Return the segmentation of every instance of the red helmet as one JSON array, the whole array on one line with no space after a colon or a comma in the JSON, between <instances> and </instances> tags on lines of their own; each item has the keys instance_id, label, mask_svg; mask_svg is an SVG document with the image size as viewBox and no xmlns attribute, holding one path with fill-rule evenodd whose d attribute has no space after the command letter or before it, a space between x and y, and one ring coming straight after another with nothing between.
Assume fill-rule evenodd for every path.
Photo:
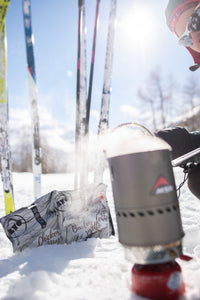
<instances>
[{"instance_id":1,"label":"red helmet","mask_svg":"<svg viewBox=\"0 0 200 300\"><path fill-rule=\"evenodd\" d=\"M200 1L194 0L170 0L165 11L166 18L166 22L171 31L173 31L176 35L175 28L176 24L180 16L184 11L188 9L194 5L194 3L198 4ZM200 67L200 53L188 47L185 48L189 51L193 58L195 64L190 67L190 71L194 71Z\"/></svg>"}]
</instances>

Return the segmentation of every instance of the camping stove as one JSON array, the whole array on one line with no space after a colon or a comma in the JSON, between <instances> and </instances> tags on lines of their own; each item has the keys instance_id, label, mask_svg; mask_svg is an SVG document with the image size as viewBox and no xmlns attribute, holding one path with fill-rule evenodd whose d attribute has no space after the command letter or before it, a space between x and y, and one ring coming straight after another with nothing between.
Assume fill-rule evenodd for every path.
<instances>
[{"instance_id":1,"label":"camping stove","mask_svg":"<svg viewBox=\"0 0 200 300\"><path fill-rule=\"evenodd\" d=\"M182 254L182 245L181 240L184 235L181 220L178 200L177 198L174 178L170 158L170 152L167 148L160 150L133 153L108 158L111 173L113 194L114 198L119 238L120 243L124 245L126 257L133 262L146 264L166 262L178 257Z\"/></svg>"},{"instance_id":2,"label":"camping stove","mask_svg":"<svg viewBox=\"0 0 200 300\"><path fill-rule=\"evenodd\" d=\"M115 143L114 147L115 151L108 151L107 155L110 169L118 230L119 242L124 246L126 258L135 264L132 271L132 287L133 291L141 295L151 298L151 293L148 292L148 286L156 276L161 280L155 280L155 284L162 294L161 298L158 294L153 294L153 299L175 299L184 293L184 285L180 269L177 271L177 264L174 259L182 255L182 239L184 235L182 225L173 172L171 164L171 158L170 149L167 144L160 146L160 139L153 137L142 136L132 140L133 148L126 150L124 139L119 141L119 145ZM168 289L170 294L168 295L165 288L170 282L171 279L172 290ZM177 282L176 286L173 286L173 278L176 278ZM140 139L142 139L142 146L140 149ZM122 148L120 148L121 143L123 143ZM134 150L134 144L137 146ZM146 294L142 292L146 290Z\"/></svg>"}]
</instances>

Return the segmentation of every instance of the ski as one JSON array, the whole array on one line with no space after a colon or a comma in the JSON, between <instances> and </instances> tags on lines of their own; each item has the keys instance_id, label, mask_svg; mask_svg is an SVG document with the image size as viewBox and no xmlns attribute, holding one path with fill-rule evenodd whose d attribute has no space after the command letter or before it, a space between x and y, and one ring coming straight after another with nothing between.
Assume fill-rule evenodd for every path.
<instances>
[{"instance_id":1,"label":"ski","mask_svg":"<svg viewBox=\"0 0 200 300\"><path fill-rule=\"evenodd\" d=\"M103 135L106 131L108 129L109 123L109 108L110 102L111 82L112 72L113 54L114 42L115 22L116 18L117 0L111 0L111 6L109 19L108 32L107 38L106 55L104 74L103 90L102 95L101 108L99 125L98 130L98 135ZM102 182L103 178L104 163L105 161L104 154L99 154L99 161L98 166L95 173L95 182Z\"/></svg>"},{"instance_id":2,"label":"ski","mask_svg":"<svg viewBox=\"0 0 200 300\"><path fill-rule=\"evenodd\" d=\"M75 143L75 179L74 183L75 189L85 186L86 176L85 177L86 168L85 155L86 155L85 151L85 147L84 142L85 144L86 118L86 103L87 99L86 86L86 48L85 25L85 5L84 0L78 0L79 13L78 36L78 44L77 67L77 88L76 111L76 120Z\"/></svg>"},{"instance_id":3,"label":"ski","mask_svg":"<svg viewBox=\"0 0 200 300\"><path fill-rule=\"evenodd\" d=\"M101 106L100 119L98 131L98 134L102 134L106 131L108 127L109 113L110 95L111 89L112 66L113 58L114 35L115 27L116 12L117 4L117 0L111 0L111 8L110 12L109 23L107 41L106 57L104 74L104 78L103 89Z\"/></svg>"},{"instance_id":4,"label":"ski","mask_svg":"<svg viewBox=\"0 0 200 300\"><path fill-rule=\"evenodd\" d=\"M95 22L94 26L93 41L92 52L90 70L89 86L88 91L87 105L86 114L86 135L88 134L89 130L89 123L90 113L91 101L93 82L94 65L95 59L96 41L97 31L98 27L99 11L100 0L97 0L96 5Z\"/></svg>"},{"instance_id":5,"label":"ski","mask_svg":"<svg viewBox=\"0 0 200 300\"><path fill-rule=\"evenodd\" d=\"M8 7L9 6L10 0L0 0L0 32L1 32L5 24L5 19Z\"/></svg>"},{"instance_id":6,"label":"ski","mask_svg":"<svg viewBox=\"0 0 200 300\"><path fill-rule=\"evenodd\" d=\"M25 33L26 51L27 55L28 75L29 88L30 102L31 111L32 129L32 166L34 181L34 196L35 200L41 196L41 153L40 146L39 123L38 107L37 94L37 90L36 79L35 66L34 57L33 44L34 44L32 31L31 12L31 7L30 0L23 0L23 7L24 27Z\"/></svg>"},{"instance_id":7,"label":"ski","mask_svg":"<svg viewBox=\"0 0 200 300\"><path fill-rule=\"evenodd\" d=\"M3 185L5 206L5 211L7 215L14 211L14 199L12 178L11 163L11 155L9 141L9 137L8 114L8 106L7 83L7 76L6 53L6 43L5 22L5 18L9 3L9 1L1 1L0 2L0 71L1 69L0 76L0 142L1 164L1 172Z\"/></svg>"}]
</instances>

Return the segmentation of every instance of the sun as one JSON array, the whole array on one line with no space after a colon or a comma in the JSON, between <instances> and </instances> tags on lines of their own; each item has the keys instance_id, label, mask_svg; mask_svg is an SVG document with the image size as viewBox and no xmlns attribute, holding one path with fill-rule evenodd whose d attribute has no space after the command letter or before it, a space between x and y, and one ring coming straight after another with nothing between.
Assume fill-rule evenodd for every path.
<instances>
[{"instance_id":1,"label":"sun","mask_svg":"<svg viewBox=\"0 0 200 300\"><path fill-rule=\"evenodd\" d=\"M151 50L155 44L157 40L159 32L155 14L148 5L143 5L137 4L132 7L123 17L120 21L118 26L122 27L121 28L121 37L125 43L129 45L134 50L145 52Z\"/></svg>"}]
</instances>

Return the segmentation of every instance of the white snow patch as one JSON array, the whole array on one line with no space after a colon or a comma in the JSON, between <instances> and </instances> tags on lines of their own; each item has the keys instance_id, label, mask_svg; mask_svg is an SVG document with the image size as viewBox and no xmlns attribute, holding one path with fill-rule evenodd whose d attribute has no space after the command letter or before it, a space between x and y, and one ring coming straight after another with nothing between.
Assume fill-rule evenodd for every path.
<instances>
[{"instance_id":1,"label":"white snow patch","mask_svg":"<svg viewBox=\"0 0 200 300\"><path fill-rule=\"evenodd\" d=\"M21 253L13 254L11 244L0 226L0 299L9 300L19 299L24 300L28 299L33 300L69 299L78 300L109 300L113 299L134 300L140 300L144 299L131 292L131 272L132 264L125 259L123 246L119 244L117 235L108 239L90 239L85 242L80 242L69 245L54 245L31 249L27 249ZM183 241L184 249L185 253L194 257L192 261L188 262L177 260L181 266L186 286L186 295L182 300L200 300L200 220L199 216L200 210L200 202L189 191L186 184L182 188L180 200L180 206L182 217L184 230L186 235ZM32 178L32 174L28 173L14 173L14 184L16 208L28 205L33 201ZM50 174L48 175L42 175L43 194L55 189L64 190L73 188L73 174ZM105 182L108 186L107 191L107 196L116 229L116 222L109 173L107 170L104 177ZM183 180L183 173L181 169L175 168L175 176L177 185ZM3 194L1 189L0 196L2 200L0 204L0 216L4 216Z\"/></svg>"}]
</instances>

